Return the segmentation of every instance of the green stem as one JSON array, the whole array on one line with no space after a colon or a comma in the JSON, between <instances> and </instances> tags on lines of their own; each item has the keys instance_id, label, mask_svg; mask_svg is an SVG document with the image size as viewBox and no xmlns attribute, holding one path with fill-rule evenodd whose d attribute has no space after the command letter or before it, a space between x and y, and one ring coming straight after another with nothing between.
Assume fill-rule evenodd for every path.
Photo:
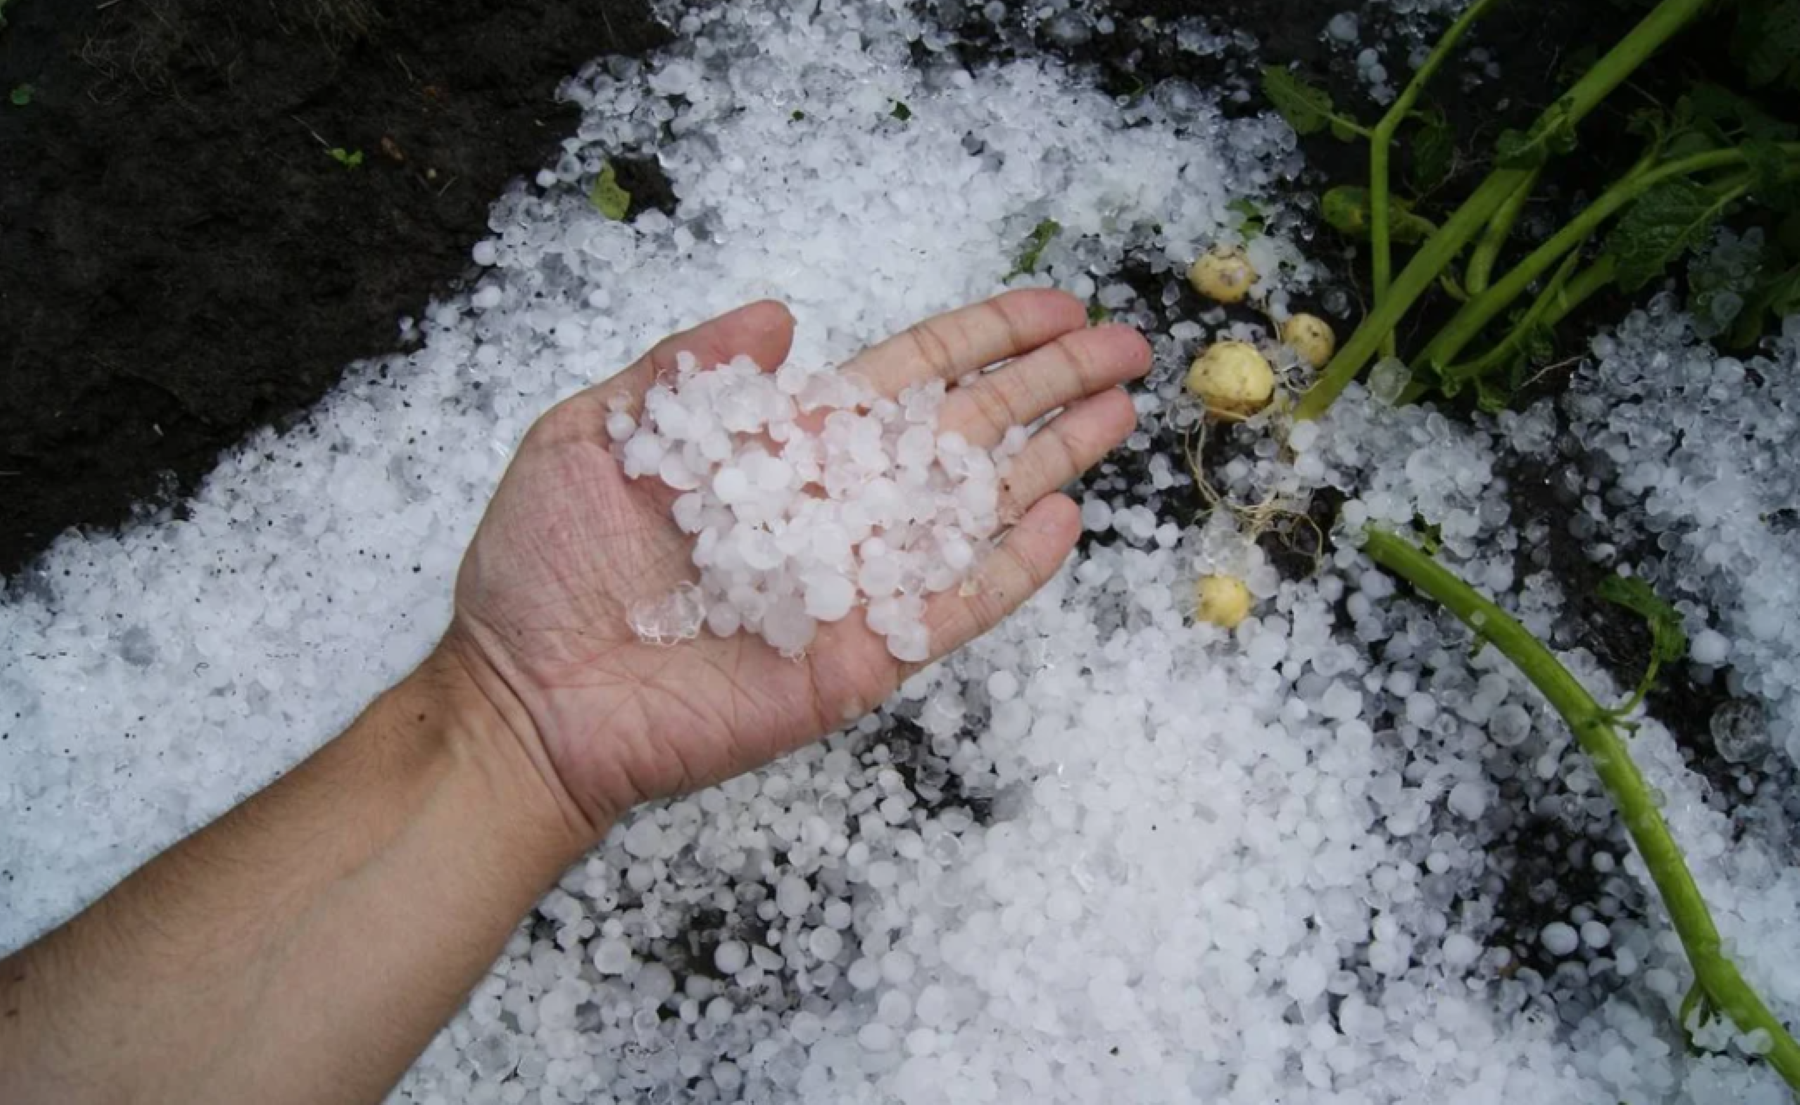
<instances>
[{"instance_id":1,"label":"green stem","mask_svg":"<svg viewBox=\"0 0 1800 1105\"><path fill-rule=\"evenodd\" d=\"M1445 383L1462 382L1486 375L1510 361L1529 338L1533 329L1551 329L1594 294L1613 280L1616 274L1616 263L1612 256L1604 255L1574 278L1554 280L1541 292L1519 324L1502 341L1486 354L1472 361L1446 367L1441 373ZM1579 255L1572 252L1565 262L1570 268Z\"/></svg>"},{"instance_id":2,"label":"green stem","mask_svg":"<svg viewBox=\"0 0 1800 1105\"><path fill-rule=\"evenodd\" d=\"M1296 406L1295 418L1308 419L1319 417L1368 362L1420 294L1491 217L1532 170L1500 168L1495 170L1409 263L1396 280L1387 300L1377 305ZM1705 7L1709 0L1663 0L1538 119L1538 126L1574 127L1653 53Z\"/></svg>"},{"instance_id":3,"label":"green stem","mask_svg":"<svg viewBox=\"0 0 1800 1105\"><path fill-rule=\"evenodd\" d=\"M1379 308L1388 295L1392 280L1389 193L1389 150L1392 133L1385 117L1377 127L1371 141L1370 164L1370 212L1371 256L1375 306ZM1381 338L1381 349L1384 355L1393 356L1397 348L1397 335L1390 329Z\"/></svg>"},{"instance_id":4,"label":"green stem","mask_svg":"<svg viewBox=\"0 0 1800 1105\"><path fill-rule=\"evenodd\" d=\"M1421 359L1433 368L1442 369L1486 326L1566 254L1588 239L1605 221L1652 188L1669 179L1745 163L1745 156L1739 148L1703 152L1626 176L1484 292L1466 303L1425 348Z\"/></svg>"},{"instance_id":5,"label":"green stem","mask_svg":"<svg viewBox=\"0 0 1800 1105\"><path fill-rule=\"evenodd\" d=\"M1375 127L1371 136L1370 169L1370 220L1374 300L1377 309L1387 296L1391 282L1390 193L1390 149L1393 138L1430 80L1452 54L1459 40L1498 0L1476 0L1450 27ZM1382 352L1390 357L1395 351L1395 336L1391 330L1383 337Z\"/></svg>"},{"instance_id":6,"label":"green stem","mask_svg":"<svg viewBox=\"0 0 1800 1105\"><path fill-rule=\"evenodd\" d=\"M1660 670L1660 661L1654 654L1648 662L1644 673L1626 701L1618 706L1611 708L1609 712L1615 720L1621 720L1628 717L1643 704L1649 692L1655 684L1656 678Z\"/></svg>"},{"instance_id":7,"label":"green stem","mask_svg":"<svg viewBox=\"0 0 1800 1105\"><path fill-rule=\"evenodd\" d=\"M1319 418L1363 368L1421 294L1435 283L1438 277L1528 171L1522 170L1500 170L1490 175L1477 190L1414 255L1395 280L1387 299L1373 310L1334 357L1294 409L1296 420Z\"/></svg>"},{"instance_id":8,"label":"green stem","mask_svg":"<svg viewBox=\"0 0 1800 1105\"><path fill-rule=\"evenodd\" d=\"M1542 167L1532 173L1507 199L1486 226L1472 253L1465 272L1464 288L1470 296L1478 295L1488 288L1494 264L1535 186Z\"/></svg>"},{"instance_id":9,"label":"green stem","mask_svg":"<svg viewBox=\"0 0 1800 1105\"><path fill-rule=\"evenodd\" d=\"M1793 1088L1800 1089L1800 1047L1723 952L1720 934L1646 781L1632 761L1610 715L1539 641L1513 618L1409 541L1371 526L1365 532L1364 551L1370 558L1455 614L1483 640L1492 644L1524 673L1568 724L1614 803L1657 888L1705 995L1741 1032L1763 1031L1771 1041L1765 1058Z\"/></svg>"}]
</instances>

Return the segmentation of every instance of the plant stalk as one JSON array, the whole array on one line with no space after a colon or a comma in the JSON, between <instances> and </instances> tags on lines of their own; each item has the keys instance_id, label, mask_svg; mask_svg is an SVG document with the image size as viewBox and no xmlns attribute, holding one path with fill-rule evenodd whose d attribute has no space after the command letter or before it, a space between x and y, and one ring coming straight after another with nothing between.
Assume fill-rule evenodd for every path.
<instances>
[{"instance_id":1,"label":"plant stalk","mask_svg":"<svg viewBox=\"0 0 1800 1105\"><path fill-rule=\"evenodd\" d=\"M1295 409L1296 419L1317 419L1360 372L1414 302L1493 215L1532 170L1528 168L1501 168L1495 169L1431 240L1422 246L1396 280L1386 301L1380 302L1325 369ZM1536 127L1575 126L1649 57L1702 10L1710 0L1663 0L1558 100L1540 116Z\"/></svg>"},{"instance_id":2,"label":"plant stalk","mask_svg":"<svg viewBox=\"0 0 1800 1105\"><path fill-rule=\"evenodd\" d=\"M1495 262L1527 202L1541 173L1541 168L1534 171L1507 199L1486 226L1472 253L1465 272L1463 288L1470 297L1487 291Z\"/></svg>"},{"instance_id":3,"label":"plant stalk","mask_svg":"<svg viewBox=\"0 0 1800 1105\"><path fill-rule=\"evenodd\" d=\"M1362 369L1424 291L1433 285L1467 242L1480 230L1497 206L1523 178L1528 170L1499 170L1491 174L1476 191L1413 256L1395 280L1387 299L1371 312L1324 369L1317 381L1301 398L1295 409L1295 419L1306 420L1320 417Z\"/></svg>"},{"instance_id":4,"label":"plant stalk","mask_svg":"<svg viewBox=\"0 0 1800 1105\"><path fill-rule=\"evenodd\" d=\"M1380 566L1405 580L1460 618L1482 640L1492 644L1526 675L1569 726L1615 804L1657 888L1705 995L1741 1032L1763 1031L1771 1045L1763 1056L1791 1086L1800 1091L1800 1048L1724 953L1720 937L1707 906L1645 780L1618 735L1614 715L1599 705L1548 649L1513 618L1412 543L1376 527L1366 529L1364 551Z\"/></svg>"},{"instance_id":5,"label":"plant stalk","mask_svg":"<svg viewBox=\"0 0 1800 1105\"><path fill-rule=\"evenodd\" d=\"M1519 324L1493 349L1472 361L1446 367L1442 372L1443 381L1460 383L1484 376L1504 365L1517 353L1534 328L1553 329L1561 320L1613 280L1616 274L1615 258L1604 254L1586 269L1565 281L1554 281L1542 291Z\"/></svg>"},{"instance_id":6,"label":"plant stalk","mask_svg":"<svg viewBox=\"0 0 1800 1105\"><path fill-rule=\"evenodd\" d=\"M1475 0L1450 27L1375 127L1370 138L1370 222L1374 303L1378 309L1388 293L1391 282L1390 195L1390 150L1392 141L1430 80L1453 52L1460 38L1500 0ZM1383 339L1383 355L1394 355L1396 338L1391 330Z\"/></svg>"},{"instance_id":7,"label":"plant stalk","mask_svg":"<svg viewBox=\"0 0 1800 1105\"><path fill-rule=\"evenodd\" d=\"M1424 349L1421 359L1434 369L1443 370L1461 350L1535 281L1588 238L1608 219L1649 190L1667 180L1720 168L1746 164L1744 153L1736 148L1697 154L1635 173L1622 179L1480 295L1475 296L1461 308ZM1800 154L1800 144L1792 151Z\"/></svg>"}]
</instances>

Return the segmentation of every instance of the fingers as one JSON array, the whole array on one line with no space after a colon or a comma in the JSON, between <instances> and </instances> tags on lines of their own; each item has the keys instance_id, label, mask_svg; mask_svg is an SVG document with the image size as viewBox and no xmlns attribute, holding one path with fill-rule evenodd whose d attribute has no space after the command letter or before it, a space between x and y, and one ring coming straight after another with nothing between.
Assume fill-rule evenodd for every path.
<instances>
[{"instance_id":1,"label":"fingers","mask_svg":"<svg viewBox=\"0 0 1800 1105\"><path fill-rule=\"evenodd\" d=\"M878 393L892 398L909 386L938 378L950 383L999 361L1026 353L1062 335L1086 327L1086 311L1081 302L1066 293L1048 289L1020 289L928 319L867 350L844 368L865 378Z\"/></svg>"},{"instance_id":2,"label":"fingers","mask_svg":"<svg viewBox=\"0 0 1800 1105\"><path fill-rule=\"evenodd\" d=\"M1116 325L1070 332L963 387L952 390L945 402L940 424L961 434L972 443L988 449L998 444L1010 426L1026 426L1054 410L1143 376L1151 366L1151 349L1144 337L1129 327Z\"/></svg>"},{"instance_id":3,"label":"fingers","mask_svg":"<svg viewBox=\"0 0 1800 1105\"><path fill-rule=\"evenodd\" d=\"M1080 529L1080 510L1069 496L1054 493L1037 501L963 586L936 595L927 605L925 618L933 661L986 632L1038 590L1055 574L1075 545ZM903 678L919 666L907 666L902 673Z\"/></svg>"},{"instance_id":4,"label":"fingers","mask_svg":"<svg viewBox=\"0 0 1800 1105\"><path fill-rule=\"evenodd\" d=\"M1011 465L1001 483L999 511L1002 519L1021 517L1038 500L1078 478L1130 435L1137 425L1137 411L1129 395L1117 387L1074 403L1034 435L1021 453L1012 458Z\"/></svg>"},{"instance_id":5,"label":"fingers","mask_svg":"<svg viewBox=\"0 0 1800 1105\"><path fill-rule=\"evenodd\" d=\"M722 364L736 356L747 355L766 371L779 367L787 358L794 336L794 317L783 304L773 300L763 300L740 307L687 330L665 338L631 366L600 388L615 395L619 389L634 397L646 392L660 372L675 370L678 354L688 351L705 367Z\"/></svg>"}]
</instances>

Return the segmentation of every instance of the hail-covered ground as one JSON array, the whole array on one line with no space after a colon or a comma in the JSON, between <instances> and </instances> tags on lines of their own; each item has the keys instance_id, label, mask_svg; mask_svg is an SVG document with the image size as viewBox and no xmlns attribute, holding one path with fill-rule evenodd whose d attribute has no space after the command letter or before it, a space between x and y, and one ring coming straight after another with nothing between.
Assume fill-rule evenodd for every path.
<instances>
[{"instance_id":1,"label":"hail-covered ground","mask_svg":"<svg viewBox=\"0 0 1800 1105\"><path fill-rule=\"evenodd\" d=\"M1438 1102L1784 1101L1786 1091L1729 1030L1702 1027L1690 1052L1675 1017L1690 976L1665 918L1570 735L1505 660L1400 592L1342 539L1307 557L1265 555L1271 535L1304 544L1308 504L1341 500L1344 521L1435 526L1448 560L1561 648L1578 643L1545 552L1563 538L1648 575L1682 603L1701 675L1723 668L1735 693L1712 726L1729 788L1708 781L1652 718L1630 740L1745 972L1783 1016L1800 1015L1800 889L1786 789L1800 737L1799 525L1792 516L1799 332L1747 364L1718 358L1672 310L1638 316L1598 344L1566 403L1469 425L1425 408L1395 409L1354 388L1325 423L1292 432L1272 418L1229 431L1229 459L1195 486L1188 459L1198 415L1178 394L1185 362L1215 336L1268 342L1254 316L1180 312L1182 269L1202 248L1239 239L1244 200L1276 201L1300 165L1291 133L1273 118L1225 119L1204 89L1169 84L1122 101L1042 59L966 68L946 49L945 14L888 3L740 3L671 12L679 43L646 63L599 63L567 88L586 116L560 162L496 203L471 290L418 321L416 353L358 369L300 430L254 439L225 461L182 517L62 541L0 604L0 949L23 942L316 747L427 650L447 619L451 572L511 449L548 403L617 369L653 338L760 295L784 298L800 319L795 361L825 364L928 314L998 291L1044 220L1061 225L1025 283L1055 283L1151 333L1158 367L1137 396L1143 429L1082 491L1087 537L1065 571L1002 628L912 681L874 717L760 772L632 815L546 898L395 1094L403 1102ZM655 154L679 206L611 222L585 196L606 157ZM1296 297L1339 298L1280 232L1250 243L1275 317ZM1241 576L1259 601L1234 632L1194 621L1193 581L1212 571ZM1564 513L1525 520L1516 497L1524 471L1552 472ZM1565 658L1603 699L1614 681L1578 648ZM1224 41L1196 22L1169 30L1198 54Z\"/></svg>"}]
</instances>

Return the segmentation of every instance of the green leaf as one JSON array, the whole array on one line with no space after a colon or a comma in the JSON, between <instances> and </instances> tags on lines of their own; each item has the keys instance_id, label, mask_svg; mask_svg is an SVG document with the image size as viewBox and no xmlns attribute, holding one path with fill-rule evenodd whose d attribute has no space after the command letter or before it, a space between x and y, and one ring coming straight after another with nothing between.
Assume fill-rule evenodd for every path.
<instances>
[{"instance_id":1,"label":"green leaf","mask_svg":"<svg viewBox=\"0 0 1800 1105\"><path fill-rule=\"evenodd\" d=\"M1703 1028L1716 1017L1717 1010L1702 984L1697 981L1690 987L1679 1008L1678 1020L1690 1053L1696 1055L1705 1054L1695 1038L1695 1029Z\"/></svg>"},{"instance_id":2,"label":"green leaf","mask_svg":"<svg viewBox=\"0 0 1800 1105\"><path fill-rule=\"evenodd\" d=\"M1604 250L1615 258L1619 288L1631 293L1660 277L1669 264L1702 240L1716 224L1731 200L1729 194L1721 195L1690 180L1675 177L1653 187L1634 202L1609 235Z\"/></svg>"},{"instance_id":3,"label":"green leaf","mask_svg":"<svg viewBox=\"0 0 1800 1105\"><path fill-rule=\"evenodd\" d=\"M1771 279L1767 293L1759 293L1758 299L1766 303L1766 310L1775 318L1783 318L1800 312L1800 265L1785 271L1778 279Z\"/></svg>"},{"instance_id":4,"label":"green leaf","mask_svg":"<svg viewBox=\"0 0 1800 1105\"><path fill-rule=\"evenodd\" d=\"M1633 135L1648 138L1654 142L1659 141L1668 130L1669 122L1667 114L1658 107L1639 107L1629 113L1625 127L1626 132Z\"/></svg>"},{"instance_id":5,"label":"green leaf","mask_svg":"<svg viewBox=\"0 0 1800 1105\"><path fill-rule=\"evenodd\" d=\"M1442 549L1442 538L1441 525L1427 522L1423 516L1415 514L1412 523L1419 545L1428 554L1435 555Z\"/></svg>"},{"instance_id":6,"label":"green leaf","mask_svg":"<svg viewBox=\"0 0 1800 1105\"><path fill-rule=\"evenodd\" d=\"M1800 72L1800 0L1745 0L1741 3L1731 46L1733 57L1743 69L1747 80L1754 88L1781 83L1793 87Z\"/></svg>"},{"instance_id":7,"label":"green leaf","mask_svg":"<svg viewBox=\"0 0 1800 1105\"><path fill-rule=\"evenodd\" d=\"M905 122L911 119L913 114L910 108L906 103L896 100L891 113L892 117L902 122Z\"/></svg>"},{"instance_id":8,"label":"green leaf","mask_svg":"<svg viewBox=\"0 0 1800 1105\"><path fill-rule=\"evenodd\" d=\"M1800 129L1769 114L1753 101L1717 84L1702 82L1694 86L1678 103L1677 114L1687 119L1704 121L1718 126L1728 140L1741 138L1780 141L1792 140L1800 133Z\"/></svg>"},{"instance_id":9,"label":"green leaf","mask_svg":"<svg viewBox=\"0 0 1800 1105\"><path fill-rule=\"evenodd\" d=\"M1576 48L1564 57L1556 70L1556 86L1563 87L1573 84L1594 67L1599 58L1599 49L1595 43L1585 43Z\"/></svg>"},{"instance_id":10,"label":"green leaf","mask_svg":"<svg viewBox=\"0 0 1800 1105\"><path fill-rule=\"evenodd\" d=\"M1122 84L1122 88L1117 95L1125 104L1135 104L1148 92L1149 87L1138 73L1119 73L1115 71L1113 75L1115 84Z\"/></svg>"},{"instance_id":11,"label":"green leaf","mask_svg":"<svg viewBox=\"0 0 1800 1105\"><path fill-rule=\"evenodd\" d=\"M616 170L609 162L602 167L589 193L590 204L608 220L622 221L630 210L632 196L618 184Z\"/></svg>"},{"instance_id":12,"label":"green leaf","mask_svg":"<svg viewBox=\"0 0 1800 1105\"><path fill-rule=\"evenodd\" d=\"M1733 143L1722 135L1717 127L1711 123L1690 121L1677 126L1664 138L1659 151L1661 161L1665 163L1727 147Z\"/></svg>"},{"instance_id":13,"label":"green leaf","mask_svg":"<svg viewBox=\"0 0 1800 1105\"><path fill-rule=\"evenodd\" d=\"M1728 343L1732 348L1741 349L1754 345L1763 334L1767 323L1800 311L1800 264L1783 271L1765 274L1744 299L1744 303L1728 334Z\"/></svg>"},{"instance_id":14,"label":"green leaf","mask_svg":"<svg viewBox=\"0 0 1800 1105\"><path fill-rule=\"evenodd\" d=\"M1648 623L1652 633L1652 664L1668 663L1681 659L1687 652L1687 640L1680 614L1641 578L1614 574L1602 580L1597 589L1600 598L1636 613Z\"/></svg>"},{"instance_id":15,"label":"green leaf","mask_svg":"<svg viewBox=\"0 0 1800 1105\"><path fill-rule=\"evenodd\" d=\"M1360 186L1346 186L1331 188L1322 198L1321 213L1327 224L1349 237L1364 240L1369 238L1371 209L1368 190ZM1390 196L1390 238L1397 243L1410 244L1422 241L1436 231L1437 227L1428 220L1412 213L1409 204Z\"/></svg>"},{"instance_id":16,"label":"green leaf","mask_svg":"<svg viewBox=\"0 0 1800 1105\"><path fill-rule=\"evenodd\" d=\"M1527 133L1513 128L1508 128L1502 132L1496 144L1496 161L1502 168L1529 168L1543 164L1548 158L1548 151L1539 144L1534 145Z\"/></svg>"},{"instance_id":17,"label":"green leaf","mask_svg":"<svg viewBox=\"0 0 1800 1105\"><path fill-rule=\"evenodd\" d=\"M1262 210L1254 201L1241 197L1227 204L1226 209L1240 217L1236 228L1245 239L1261 236L1266 227L1266 219Z\"/></svg>"},{"instance_id":18,"label":"green leaf","mask_svg":"<svg viewBox=\"0 0 1800 1105\"><path fill-rule=\"evenodd\" d=\"M1746 142L1740 147L1754 176L1752 192L1758 203L1779 213L1800 209L1800 185L1792 177L1793 160L1776 140L1768 138L1756 138Z\"/></svg>"},{"instance_id":19,"label":"green leaf","mask_svg":"<svg viewBox=\"0 0 1800 1105\"><path fill-rule=\"evenodd\" d=\"M1333 123L1336 117L1334 104L1329 94L1304 80L1286 68L1266 65L1262 70L1262 91L1275 109L1297 134L1306 135L1317 133Z\"/></svg>"},{"instance_id":20,"label":"green leaf","mask_svg":"<svg viewBox=\"0 0 1800 1105\"><path fill-rule=\"evenodd\" d=\"M1482 376L1474 379L1473 384L1476 391L1476 406L1485 413L1492 415L1507 409L1511 404L1514 393L1512 387L1494 377Z\"/></svg>"},{"instance_id":21,"label":"green leaf","mask_svg":"<svg viewBox=\"0 0 1800 1105\"><path fill-rule=\"evenodd\" d=\"M364 153L360 150L349 151L341 147L335 147L327 150L327 154L346 169L353 170L361 166L364 159Z\"/></svg>"},{"instance_id":22,"label":"green leaf","mask_svg":"<svg viewBox=\"0 0 1800 1105\"><path fill-rule=\"evenodd\" d=\"M1087 317L1090 325L1098 325L1110 319L1111 313L1108 309L1097 301L1088 305L1087 312Z\"/></svg>"},{"instance_id":23,"label":"green leaf","mask_svg":"<svg viewBox=\"0 0 1800 1105\"><path fill-rule=\"evenodd\" d=\"M1567 154L1576 147L1576 135L1568 114L1568 105L1564 102L1551 107L1527 132L1509 128L1501 134L1497 144L1497 162L1503 168L1513 169L1532 168L1542 165L1553 155Z\"/></svg>"},{"instance_id":24,"label":"green leaf","mask_svg":"<svg viewBox=\"0 0 1800 1105\"><path fill-rule=\"evenodd\" d=\"M1015 276L1035 273L1043 252L1062 229L1059 223L1051 219L1044 219L1034 227L1016 260L1013 269L1007 274L1006 279L1010 279Z\"/></svg>"},{"instance_id":25,"label":"green leaf","mask_svg":"<svg viewBox=\"0 0 1800 1105\"><path fill-rule=\"evenodd\" d=\"M35 87L27 83L14 87L9 94L9 100L12 105L20 107L27 106L32 103L36 92Z\"/></svg>"},{"instance_id":26,"label":"green leaf","mask_svg":"<svg viewBox=\"0 0 1800 1105\"><path fill-rule=\"evenodd\" d=\"M1453 168L1455 156L1455 136L1444 113L1434 108L1418 114L1419 127L1412 140L1409 179L1414 189L1422 193L1436 189L1448 178Z\"/></svg>"},{"instance_id":27,"label":"green leaf","mask_svg":"<svg viewBox=\"0 0 1800 1105\"><path fill-rule=\"evenodd\" d=\"M1368 190L1362 187L1345 185L1332 188L1325 193L1321 202L1321 214L1326 223L1345 236L1365 240L1369 237L1370 207Z\"/></svg>"}]
</instances>

